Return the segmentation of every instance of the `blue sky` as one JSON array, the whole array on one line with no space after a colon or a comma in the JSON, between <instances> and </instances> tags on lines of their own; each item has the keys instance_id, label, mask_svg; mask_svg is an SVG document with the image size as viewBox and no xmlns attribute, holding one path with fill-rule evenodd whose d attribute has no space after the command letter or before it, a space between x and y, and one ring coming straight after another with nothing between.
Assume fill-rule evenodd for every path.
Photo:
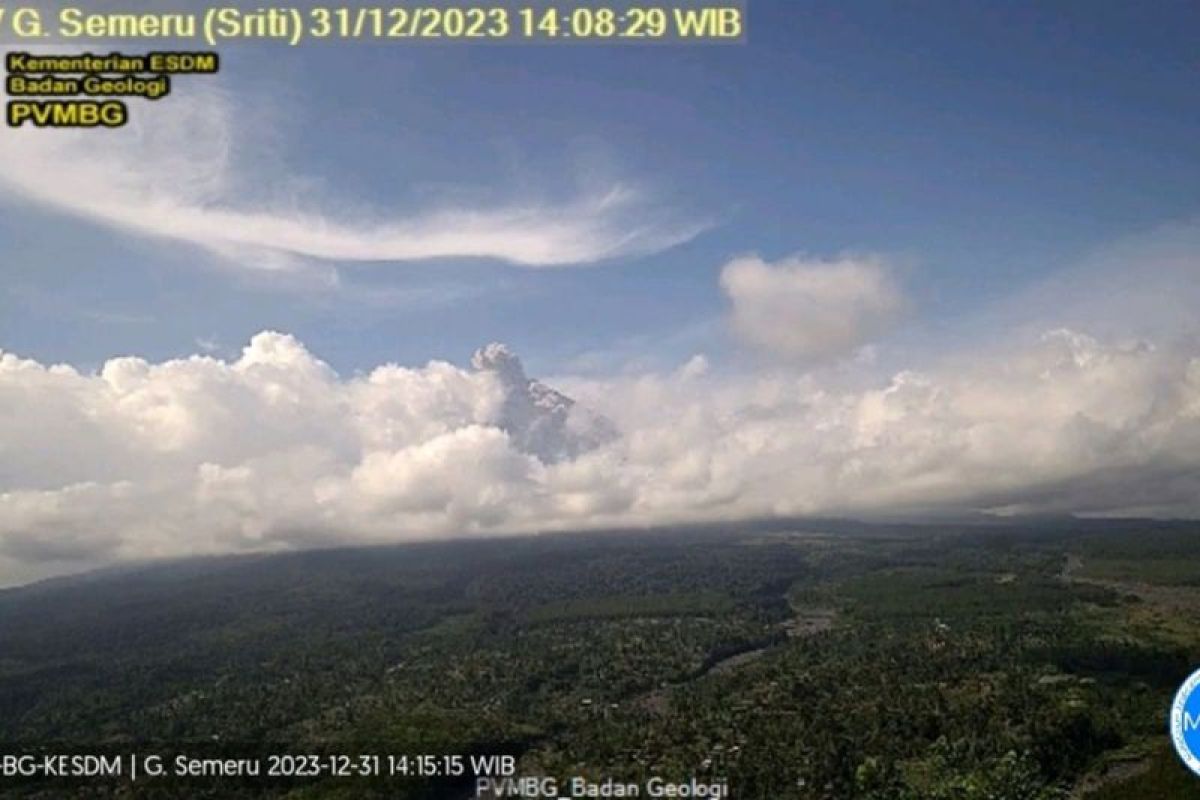
<instances>
[{"instance_id":1,"label":"blue sky","mask_svg":"<svg viewBox=\"0 0 1200 800\"><path fill-rule=\"evenodd\" d=\"M123 560L440 537L804 516L918 519L1031 513L1200 519L1200 8L1191 2L813 3L752 1L748 44L729 46L228 46L219 77L180 77L170 98L134 107L134 123L119 132L0 130L0 586Z\"/></svg>"},{"instance_id":2,"label":"blue sky","mask_svg":"<svg viewBox=\"0 0 1200 800\"><path fill-rule=\"evenodd\" d=\"M715 278L730 257L752 251L772 260L793 254L883 253L899 262L921 321L933 324L972 312L1116 239L1195 216L1200 203L1200 126L1195 43L1200 11L1190 3L928 3L916 8L869 2L838 4L755 1L748 44L737 46L314 46L300 49L229 47L221 77L183 79L215 83L267 117L247 122L266 161L320 183L322 196L350 208L417 208L430 198L562 197L589 183L619 182L643 188L656 206L712 226L687 243L652 254L562 270L522 270L493 260L336 264L349 292L281 288L279 280L242 278L191 245L134 236L9 197L0 224L6 290L0 294L0 341L5 349L42 360L94 364L115 353L134 352L154 359L194 352L198 337L234 353L253 332L269 327L293 332L340 370L354 371L388 360L417 364L433 356L462 361L477 345L495 338L511 343L538 372L562 370L583 354L600 351L678 359L692 351L723 352L719 321L726 305ZM140 116L172 114L170 99L134 110Z\"/></svg>"}]
</instances>

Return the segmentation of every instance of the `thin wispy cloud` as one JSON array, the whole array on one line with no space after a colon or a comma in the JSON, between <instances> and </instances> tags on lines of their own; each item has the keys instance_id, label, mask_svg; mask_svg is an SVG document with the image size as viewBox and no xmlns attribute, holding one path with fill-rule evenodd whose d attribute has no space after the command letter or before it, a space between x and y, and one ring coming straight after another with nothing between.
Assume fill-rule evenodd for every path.
<instances>
[{"instance_id":1,"label":"thin wispy cloud","mask_svg":"<svg viewBox=\"0 0 1200 800\"><path fill-rule=\"evenodd\" d=\"M655 253L691 239L706 226L665 210L641 189L618 182L566 198L519 200L486 207L443 206L401 213L384 208L356 208L352 213L336 210L315 196L310 185L296 176L279 179L242 154L244 139L256 137L233 98L211 89L192 89L168 99L171 108L141 107L129 127L111 131L17 129L0 138L0 183L13 195L57 212L74 215L133 234L194 244L247 268L262 270L296 270L306 262L400 262L444 258L496 259L523 267L559 267ZM264 131L258 138L275 138Z\"/></svg>"}]
</instances>

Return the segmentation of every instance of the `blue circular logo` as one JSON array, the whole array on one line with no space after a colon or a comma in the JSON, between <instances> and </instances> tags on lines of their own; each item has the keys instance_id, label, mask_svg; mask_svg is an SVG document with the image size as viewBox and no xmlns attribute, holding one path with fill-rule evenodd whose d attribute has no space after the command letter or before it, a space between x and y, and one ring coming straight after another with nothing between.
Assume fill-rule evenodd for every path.
<instances>
[{"instance_id":1,"label":"blue circular logo","mask_svg":"<svg viewBox=\"0 0 1200 800\"><path fill-rule=\"evenodd\" d=\"M1171 709L1170 720L1170 733L1176 750L1183 762L1196 774L1200 776L1200 669L1190 675L1177 692Z\"/></svg>"}]
</instances>

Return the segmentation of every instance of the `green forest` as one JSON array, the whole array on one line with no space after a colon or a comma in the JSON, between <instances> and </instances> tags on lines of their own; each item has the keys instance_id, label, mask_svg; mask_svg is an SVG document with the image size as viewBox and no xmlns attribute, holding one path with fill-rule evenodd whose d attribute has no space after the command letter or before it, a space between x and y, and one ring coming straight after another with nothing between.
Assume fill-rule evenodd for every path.
<instances>
[{"instance_id":1,"label":"green forest","mask_svg":"<svg viewBox=\"0 0 1200 800\"><path fill-rule=\"evenodd\" d=\"M735 799L861 798L865 800L1134 800L1200 797L1200 782L1177 761L1166 734L1166 714L1174 689L1200 662L1200 563L1195 526L1163 523L1087 523L1067 520L1017 526L922 526L821 523L562 535L198 560L125 568L0 592L0 736L7 752L163 750L196 753L508 754L516 757L519 775L643 782L650 779L723 781ZM267 780L164 778L132 788L120 781L0 780L3 796L334 797L466 798L473 796L473 775L400 775Z\"/></svg>"}]
</instances>

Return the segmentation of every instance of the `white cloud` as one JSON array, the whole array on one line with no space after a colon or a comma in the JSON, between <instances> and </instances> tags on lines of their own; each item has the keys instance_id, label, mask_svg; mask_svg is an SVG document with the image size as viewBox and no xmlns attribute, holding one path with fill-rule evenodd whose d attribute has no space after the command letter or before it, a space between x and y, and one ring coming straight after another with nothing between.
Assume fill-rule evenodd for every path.
<instances>
[{"instance_id":1,"label":"white cloud","mask_svg":"<svg viewBox=\"0 0 1200 800\"><path fill-rule=\"evenodd\" d=\"M723 268L720 279L722 288L732 304L732 323L734 331L748 343L777 356L804 361L815 361L846 354L883 332L896 318L904 306L904 298L885 264L877 259L848 257L825 262L796 256L771 265L756 257L743 257L732 261Z\"/></svg>"},{"instance_id":2,"label":"white cloud","mask_svg":"<svg viewBox=\"0 0 1200 800\"><path fill-rule=\"evenodd\" d=\"M256 130L249 113L228 96L211 89L184 87L159 104L140 107L130 125L124 129L75 131L24 128L8 131L0 139L0 184L17 197L138 235L192 243L246 267L261 270L296 270L309 260L343 262L406 261L444 257L494 258L530 268L588 263L660 251L692 238L704 227L656 210L642 193L621 183L566 199L520 202L482 208L441 207L410 213L358 208L336 213L327 206L345 208L346 202L327 201L324 209L313 199L314 183L295 177L280 179L262 164L279 156L249 152L275 134Z\"/></svg>"},{"instance_id":3,"label":"white cloud","mask_svg":"<svg viewBox=\"0 0 1200 800\"><path fill-rule=\"evenodd\" d=\"M0 354L0 565L9 581L64 568L135 558L308 546L315 543L396 541L424 537L804 514L884 514L987 509L1200 515L1200 357L1195 349L1114 343L1059 329L1034 344L858 385L836 386L814 374L781 373L735 379L699 367L699 360L667 373L573 384L579 399L613 421L603 421L528 378L503 347L486 348L471 370L436 361L416 370L386 364L365 375L342 379L288 335L260 333L233 362L201 356L155 364L131 357L111 360L93 375Z\"/></svg>"}]
</instances>

